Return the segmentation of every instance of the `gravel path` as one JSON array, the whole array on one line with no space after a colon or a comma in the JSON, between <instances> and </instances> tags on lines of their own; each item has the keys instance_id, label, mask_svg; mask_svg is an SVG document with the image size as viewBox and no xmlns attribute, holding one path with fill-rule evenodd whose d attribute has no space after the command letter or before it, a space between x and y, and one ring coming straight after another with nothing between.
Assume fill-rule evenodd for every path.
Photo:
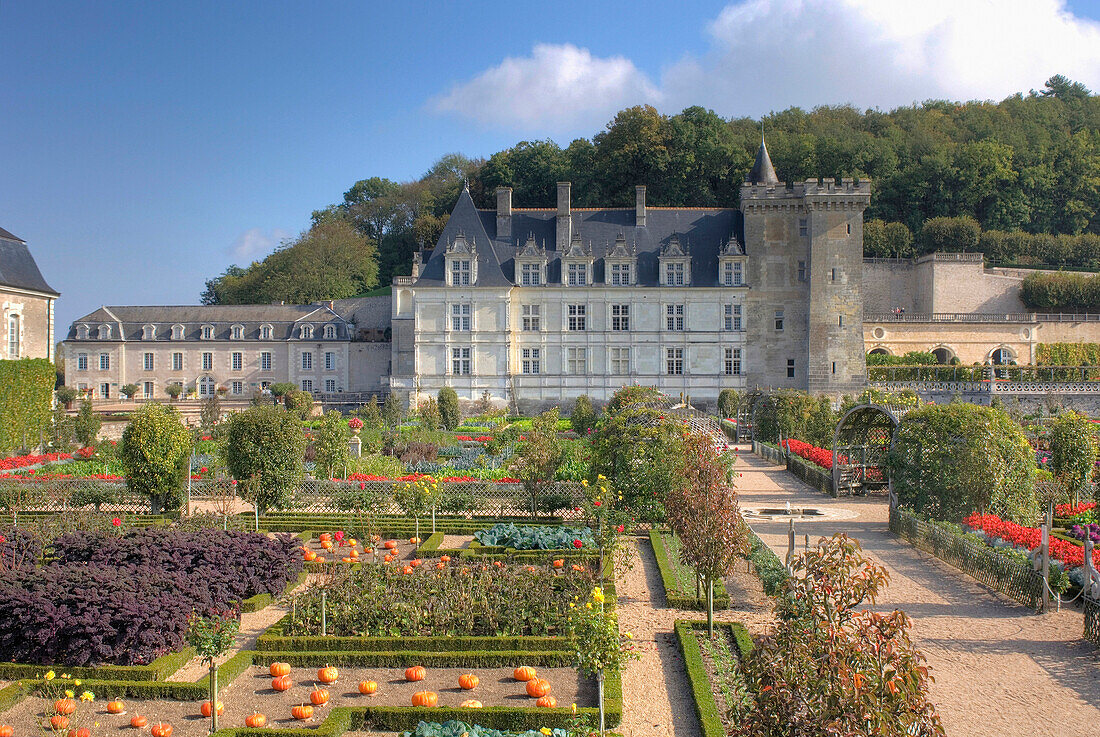
<instances>
[{"instance_id":1,"label":"gravel path","mask_svg":"<svg viewBox=\"0 0 1100 737\"><path fill-rule=\"evenodd\" d=\"M931 556L913 548L888 532L888 506L884 497L832 499L810 488L785 470L743 450L737 468L742 474L739 484L742 506L794 504L855 512L854 519L795 522L798 548L802 548L809 533L811 545L817 537L843 531L859 539L865 549L888 569L891 581L877 608L902 610L912 617L915 642L926 655L935 681L931 694L950 737L973 735L1023 735L1067 737L1097 733L1100 725L1100 654L1082 639L1083 622L1080 611L1072 608L1039 616ZM787 523L753 521L752 528L781 556L787 554Z\"/></svg>"}]
</instances>

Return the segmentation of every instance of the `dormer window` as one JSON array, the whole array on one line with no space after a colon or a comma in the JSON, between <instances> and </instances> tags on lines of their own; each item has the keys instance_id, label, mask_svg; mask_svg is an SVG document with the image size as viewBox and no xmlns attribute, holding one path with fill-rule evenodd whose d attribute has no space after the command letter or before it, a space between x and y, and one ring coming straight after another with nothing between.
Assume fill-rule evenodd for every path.
<instances>
[{"instance_id":1,"label":"dormer window","mask_svg":"<svg viewBox=\"0 0 1100 737\"><path fill-rule=\"evenodd\" d=\"M664 286L689 286L691 273L690 266L690 256L688 251L680 242L678 237L674 234L662 248L659 255L661 282Z\"/></svg>"},{"instance_id":2,"label":"dormer window","mask_svg":"<svg viewBox=\"0 0 1100 737\"><path fill-rule=\"evenodd\" d=\"M736 238L731 236L725 245L719 250L719 282L722 287L745 287L745 266L746 258L743 246L738 242Z\"/></svg>"},{"instance_id":3,"label":"dormer window","mask_svg":"<svg viewBox=\"0 0 1100 737\"><path fill-rule=\"evenodd\" d=\"M301 328L300 335L301 339L306 340L311 340L313 337L313 325L302 325Z\"/></svg>"},{"instance_id":4,"label":"dormer window","mask_svg":"<svg viewBox=\"0 0 1100 737\"><path fill-rule=\"evenodd\" d=\"M547 261L545 250L536 243L533 234L529 234L527 241L516 257L518 283L522 286L540 286L546 282L545 273Z\"/></svg>"},{"instance_id":5,"label":"dormer window","mask_svg":"<svg viewBox=\"0 0 1100 737\"><path fill-rule=\"evenodd\" d=\"M593 269L593 257L591 248L584 245L579 234L574 235L569 247L562 256L562 282L569 286L586 286L591 283L591 277Z\"/></svg>"},{"instance_id":6,"label":"dormer window","mask_svg":"<svg viewBox=\"0 0 1100 737\"><path fill-rule=\"evenodd\" d=\"M271 340L272 338L273 329L271 325L263 325L260 329L260 336L262 340Z\"/></svg>"},{"instance_id":7,"label":"dormer window","mask_svg":"<svg viewBox=\"0 0 1100 737\"><path fill-rule=\"evenodd\" d=\"M445 259L449 283L452 286L469 286L475 283L477 278L476 255L476 248L474 243L467 240L461 231L447 247Z\"/></svg>"},{"instance_id":8,"label":"dormer window","mask_svg":"<svg viewBox=\"0 0 1100 737\"><path fill-rule=\"evenodd\" d=\"M587 276L587 264L581 263L569 263L567 266L567 282L569 286L583 286L588 283Z\"/></svg>"},{"instance_id":9,"label":"dormer window","mask_svg":"<svg viewBox=\"0 0 1100 737\"><path fill-rule=\"evenodd\" d=\"M98 340L109 340L111 337L111 325L100 325L98 328Z\"/></svg>"},{"instance_id":10,"label":"dormer window","mask_svg":"<svg viewBox=\"0 0 1100 737\"><path fill-rule=\"evenodd\" d=\"M329 340L336 339L336 326L331 324L324 327L324 338Z\"/></svg>"},{"instance_id":11,"label":"dormer window","mask_svg":"<svg viewBox=\"0 0 1100 737\"><path fill-rule=\"evenodd\" d=\"M142 332L142 340L155 340L156 336L156 330L155 326L151 325L144 325Z\"/></svg>"},{"instance_id":12,"label":"dormer window","mask_svg":"<svg viewBox=\"0 0 1100 737\"><path fill-rule=\"evenodd\" d=\"M171 340L184 340L184 326L177 324L172 326L171 333Z\"/></svg>"},{"instance_id":13,"label":"dormer window","mask_svg":"<svg viewBox=\"0 0 1100 737\"><path fill-rule=\"evenodd\" d=\"M233 325L231 329L231 336L233 340L242 340L244 336L244 327L241 325Z\"/></svg>"},{"instance_id":14,"label":"dormer window","mask_svg":"<svg viewBox=\"0 0 1100 737\"><path fill-rule=\"evenodd\" d=\"M88 326L83 324L77 327L77 335L78 339L83 340L89 340L90 330Z\"/></svg>"},{"instance_id":15,"label":"dormer window","mask_svg":"<svg viewBox=\"0 0 1100 737\"><path fill-rule=\"evenodd\" d=\"M620 232L617 237L615 242L605 258L605 283L614 286L630 286L634 284L634 278L636 274L636 251L634 245L628 245L624 234Z\"/></svg>"},{"instance_id":16,"label":"dormer window","mask_svg":"<svg viewBox=\"0 0 1100 737\"><path fill-rule=\"evenodd\" d=\"M214 329L212 325L203 325L201 329L201 336L203 340L214 340Z\"/></svg>"}]
</instances>

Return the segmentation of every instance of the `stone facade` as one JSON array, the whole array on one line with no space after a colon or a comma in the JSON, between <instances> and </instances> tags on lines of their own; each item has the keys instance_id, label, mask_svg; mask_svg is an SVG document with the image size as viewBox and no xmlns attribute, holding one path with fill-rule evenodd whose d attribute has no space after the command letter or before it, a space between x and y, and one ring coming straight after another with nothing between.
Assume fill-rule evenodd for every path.
<instances>
[{"instance_id":1,"label":"stone facade","mask_svg":"<svg viewBox=\"0 0 1100 737\"><path fill-rule=\"evenodd\" d=\"M25 242L0 227L0 317L3 321L3 344L0 354L1 359L45 358L53 362L55 338L54 333L55 303L59 295L45 282Z\"/></svg>"}]
</instances>

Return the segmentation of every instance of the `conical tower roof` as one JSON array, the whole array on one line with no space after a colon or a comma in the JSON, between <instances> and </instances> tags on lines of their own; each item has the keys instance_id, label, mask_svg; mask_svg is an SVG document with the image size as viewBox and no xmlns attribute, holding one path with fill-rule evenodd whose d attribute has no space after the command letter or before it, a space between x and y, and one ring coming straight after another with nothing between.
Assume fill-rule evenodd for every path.
<instances>
[{"instance_id":1,"label":"conical tower roof","mask_svg":"<svg viewBox=\"0 0 1100 737\"><path fill-rule=\"evenodd\" d=\"M747 178L750 183L758 183L768 185L775 185L780 182L776 174L768 153L763 135L762 133L761 143L756 155L754 165Z\"/></svg>"}]
</instances>

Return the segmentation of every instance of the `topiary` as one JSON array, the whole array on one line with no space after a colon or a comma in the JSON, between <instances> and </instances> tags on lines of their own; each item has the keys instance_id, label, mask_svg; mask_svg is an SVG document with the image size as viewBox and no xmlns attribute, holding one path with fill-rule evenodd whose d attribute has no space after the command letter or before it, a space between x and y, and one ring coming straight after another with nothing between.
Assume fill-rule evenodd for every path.
<instances>
[{"instance_id":1,"label":"topiary","mask_svg":"<svg viewBox=\"0 0 1100 737\"><path fill-rule=\"evenodd\" d=\"M129 489L150 498L152 513L179 508L189 467L192 438L176 410L156 402L141 406L134 414L122 437L120 456Z\"/></svg>"},{"instance_id":2,"label":"topiary","mask_svg":"<svg viewBox=\"0 0 1100 737\"><path fill-rule=\"evenodd\" d=\"M300 482L304 471L303 460L306 441L298 416L274 407L260 406L233 415L225 425L225 444L222 451L229 473L241 484L241 496L258 505L261 515L270 508L284 505Z\"/></svg>"},{"instance_id":3,"label":"topiary","mask_svg":"<svg viewBox=\"0 0 1100 737\"><path fill-rule=\"evenodd\" d=\"M452 432L458 426L461 420L461 416L458 397L454 389L449 387L443 387L438 391L437 400L439 414L444 428Z\"/></svg>"}]
</instances>

